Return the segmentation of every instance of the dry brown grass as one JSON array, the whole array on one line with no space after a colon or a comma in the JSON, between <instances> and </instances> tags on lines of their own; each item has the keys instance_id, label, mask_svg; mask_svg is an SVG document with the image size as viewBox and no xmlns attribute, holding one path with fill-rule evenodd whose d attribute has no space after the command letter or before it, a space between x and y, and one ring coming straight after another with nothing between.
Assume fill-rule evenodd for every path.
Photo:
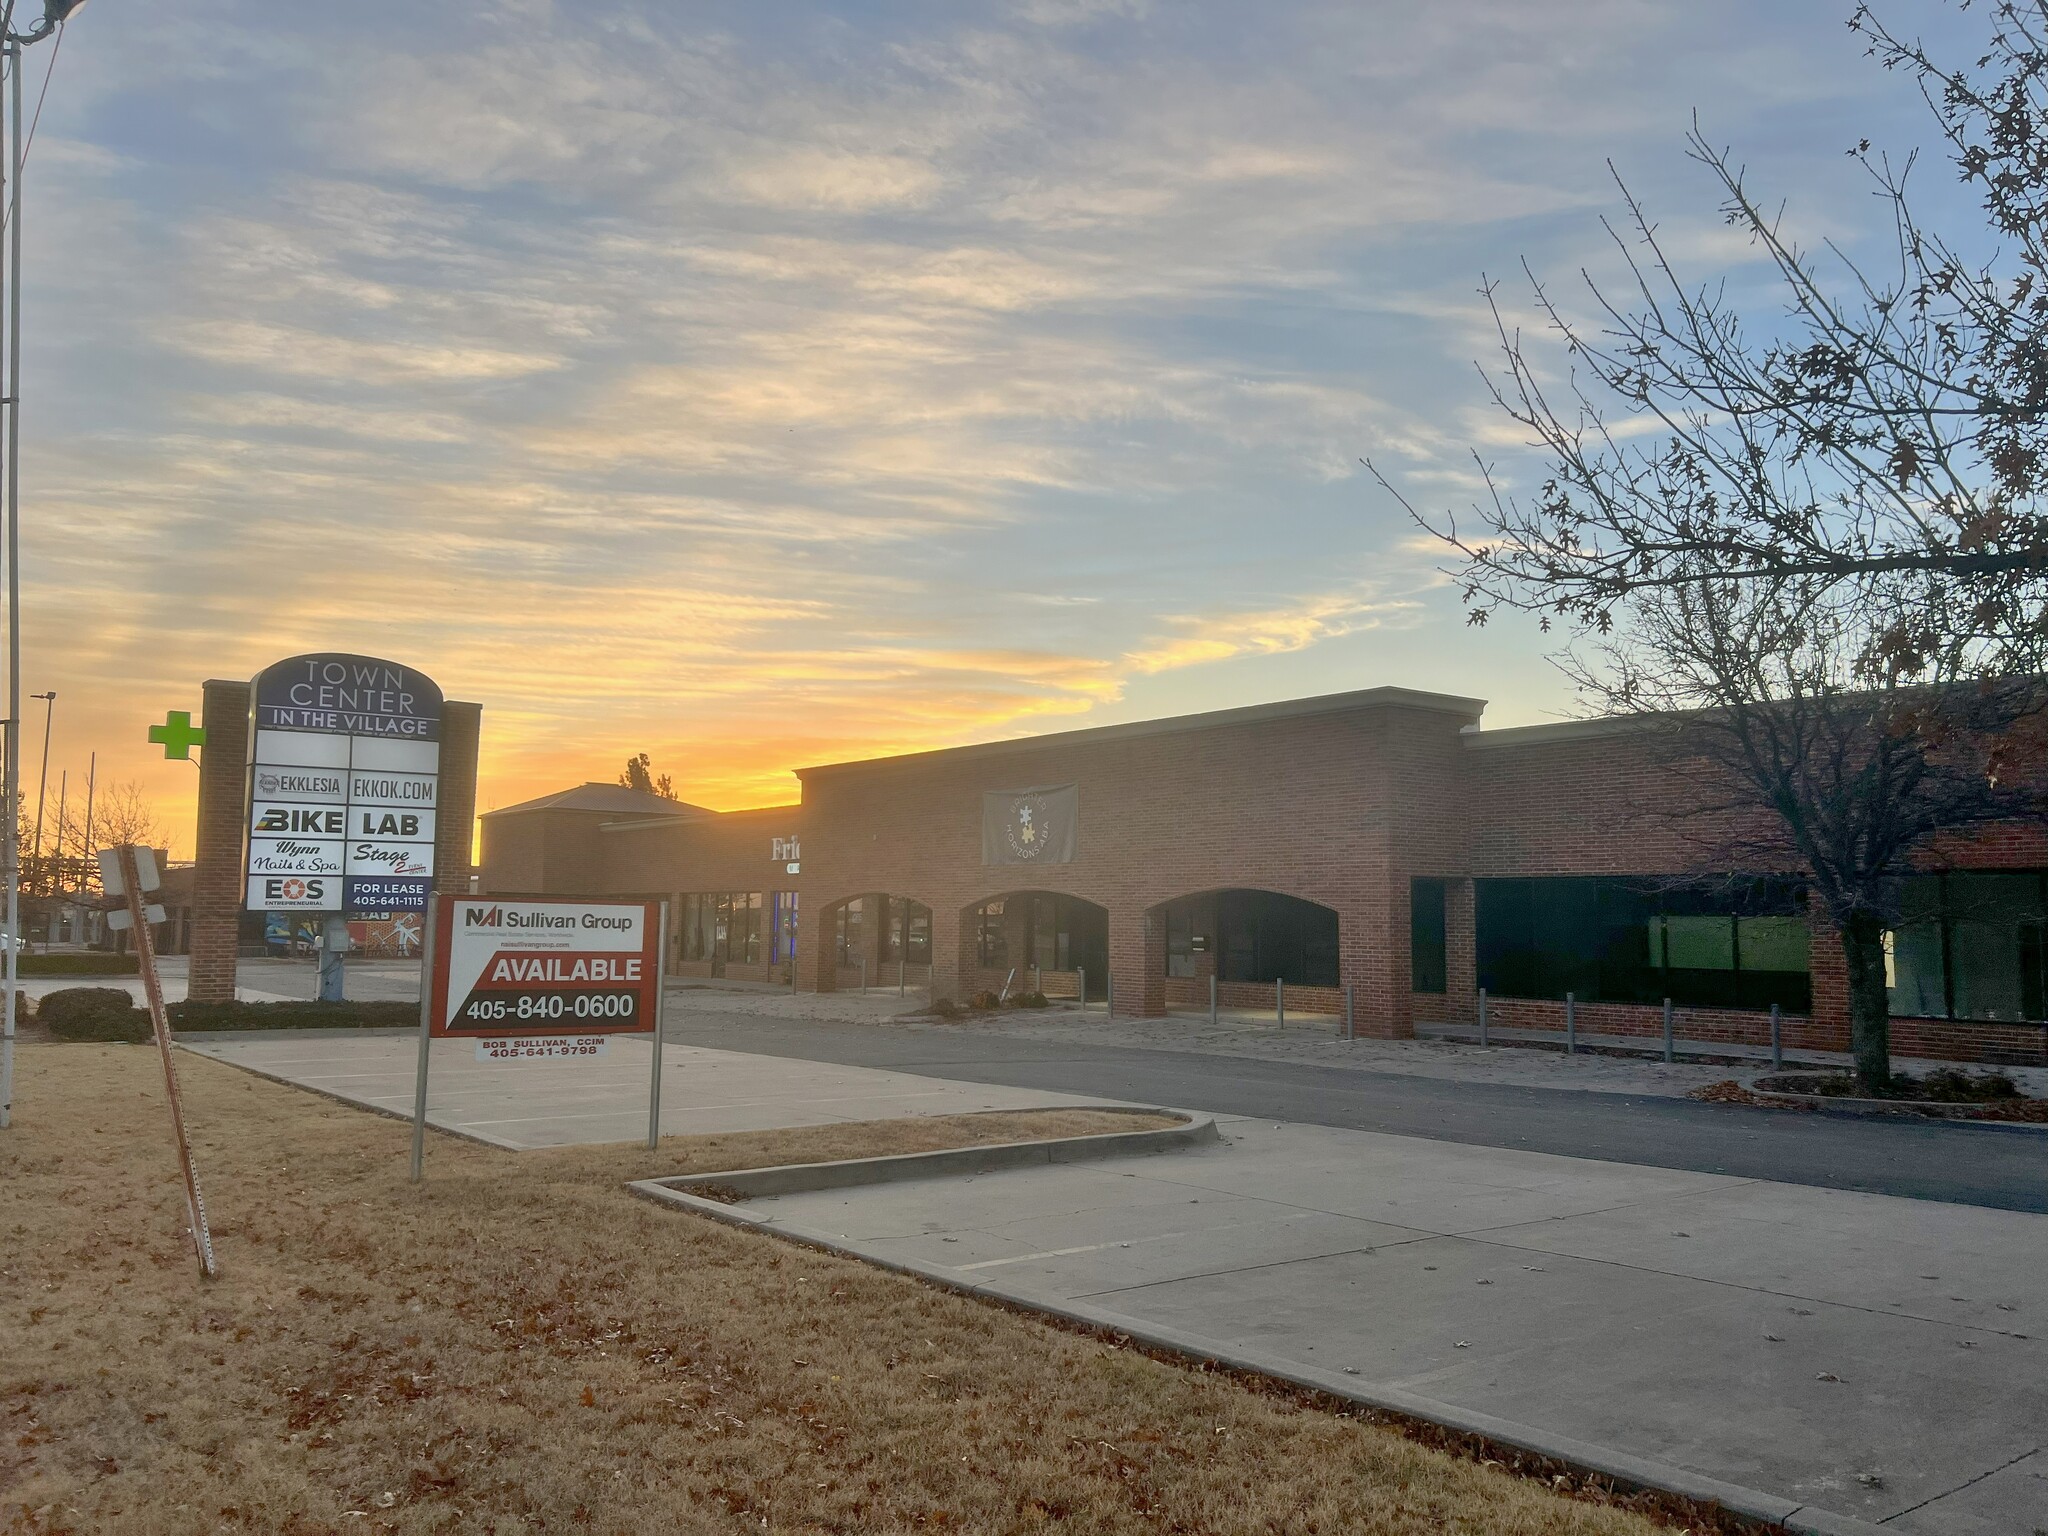
<instances>
[{"instance_id":1,"label":"dry brown grass","mask_svg":"<svg viewBox=\"0 0 2048 1536\"><path fill-rule=\"evenodd\" d=\"M1086 1338L851 1262L664 1209L628 1195L624 1180L1003 1137L994 1116L671 1140L656 1153L620 1146L514 1154L435 1136L424 1187L405 1182L408 1127L186 1055L180 1065L224 1278L202 1286L186 1239L154 1052L127 1046L45 1045L22 1049L17 1127L1 1136L0 1524L13 1531L500 1532L901 1531L1649 1533L1651 1522L1415 1443L1392 1431Z\"/></svg>"}]
</instances>

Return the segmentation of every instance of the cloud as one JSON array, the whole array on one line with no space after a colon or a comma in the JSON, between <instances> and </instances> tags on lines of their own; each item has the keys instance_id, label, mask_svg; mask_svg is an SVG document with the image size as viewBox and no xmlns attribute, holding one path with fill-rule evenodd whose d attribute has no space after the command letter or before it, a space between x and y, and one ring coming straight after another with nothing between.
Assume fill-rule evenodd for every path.
<instances>
[{"instance_id":1,"label":"cloud","mask_svg":"<svg viewBox=\"0 0 2048 1536\"><path fill-rule=\"evenodd\" d=\"M1380 601L1361 592L1323 594L1292 605L1259 611L1176 617L1168 621L1165 635L1122 659L1131 672L1148 675L1250 655L1286 654L1394 622L1414 622L1421 605L1413 600Z\"/></svg>"},{"instance_id":2,"label":"cloud","mask_svg":"<svg viewBox=\"0 0 2048 1536\"><path fill-rule=\"evenodd\" d=\"M509 803L647 748L706 804L786 798L793 766L1119 718L1156 678L1285 692L1333 657L1441 623L1444 655L1486 665L1405 520L1358 472L1367 453L1454 497L1472 490L1468 444L1524 468L1469 368L1493 344L1476 282L1526 253L1567 273L1598 256L1608 154L1683 133L1681 102L1704 98L1759 132L1826 133L1786 57L1824 73L1835 37L1746 0L1714 26L1650 0L1393 4L997 0L928 10L507 0L321 8L197 0L71 39L39 133L30 196L32 435L24 454L30 684L64 694L58 753L138 754L146 721L197 702L197 684L315 646L375 650L416 662L486 708L485 800ZM1673 219L1690 260L1739 261L1703 223ZM189 768L150 764L151 782L189 825ZM1850 229L1847 194L1810 226Z\"/></svg>"},{"instance_id":3,"label":"cloud","mask_svg":"<svg viewBox=\"0 0 2048 1536\"><path fill-rule=\"evenodd\" d=\"M165 338L180 350L213 363L271 374L301 375L371 384L514 379L560 366L560 359L488 346L362 340L294 327L250 321L216 320L170 328Z\"/></svg>"}]
</instances>

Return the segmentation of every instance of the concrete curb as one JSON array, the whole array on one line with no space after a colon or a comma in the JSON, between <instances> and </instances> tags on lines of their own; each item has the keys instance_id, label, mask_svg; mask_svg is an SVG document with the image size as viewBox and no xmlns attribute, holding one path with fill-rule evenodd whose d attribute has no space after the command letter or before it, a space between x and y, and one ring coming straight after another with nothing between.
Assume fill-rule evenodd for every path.
<instances>
[{"instance_id":1,"label":"concrete curb","mask_svg":"<svg viewBox=\"0 0 2048 1536\"><path fill-rule=\"evenodd\" d=\"M257 1032L235 1031L173 1035L173 1044L202 1059L328 1099L346 1106L391 1118L410 1126L413 1120L412 1110L380 1105L303 1082L249 1063L229 1059L198 1050L191 1042L211 1043L242 1038ZM518 1143L482 1132L459 1129L435 1123L429 1115L427 1130L500 1150L516 1152L531 1150ZM297 1036L315 1032L307 1031L274 1031L261 1033L271 1036L289 1034ZM383 1031L388 1034L417 1035L417 1030ZM364 1031L320 1031L326 1034L360 1034Z\"/></svg>"},{"instance_id":2,"label":"concrete curb","mask_svg":"<svg viewBox=\"0 0 2048 1536\"><path fill-rule=\"evenodd\" d=\"M754 1198L936 1177L963 1176L1014 1168L1167 1151L1221 1140L1214 1116L1192 1112L1167 1111L1186 1116L1184 1125L1036 1141L1007 1143L823 1163L788 1165L639 1182L660 1188L663 1200L675 1195L692 1209L707 1205L723 1213L732 1206L688 1193L694 1187L713 1186ZM1163 1112L1124 1105L1074 1105L1060 1108L1137 1116Z\"/></svg>"},{"instance_id":3,"label":"concrete curb","mask_svg":"<svg viewBox=\"0 0 2048 1536\"><path fill-rule=\"evenodd\" d=\"M1790 1108L1848 1118L1877 1119L1954 1124L2034 1134L2048 1133L2048 1123L1979 1119L1970 1112L1978 1105L1932 1101L1908 1102L1799 1093L1758 1087L1764 1079L1784 1075L1777 1072L1767 1072L1741 1082L1742 1087L1772 1107Z\"/></svg>"},{"instance_id":4,"label":"concrete curb","mask_svg":"<svg viewBox=\"0 0 2048 1536\"><path fill-rule=\"evenodd\" d=\"M1179 1136L1182 1144L1219 1139L1212 1117L1185 1127L1036 1143L667 1179L633 1181L627 1188L642 1198L917 1279L960 1295L1052 1318L1089 1330L1108 1330L1154 1350L1197 1363L1212 1362L1301 1387L1406 1419L1424 1422L1568 1465L1630 1490L1651 1490L1718 1505L1736 1515L1803 1536L1886 1536L1881 1526L1687 1470L1407 1392L1103 1310L1096 1313L1018 1296L925 1266L869 1255L850 1243L781 1228L768 1215L689 1193L689 1185L711 1185L759 1196L1062 1161L1147 1150L1140 1138ZM947 1166L938 1160L970 1157L975 1153L1030 1154L999 1162ZM762 1178L774 1174L802 1175L803 1183ZM1151 1149L1177 1144L1153 1141Z\"/></svg>"}]
</instances>

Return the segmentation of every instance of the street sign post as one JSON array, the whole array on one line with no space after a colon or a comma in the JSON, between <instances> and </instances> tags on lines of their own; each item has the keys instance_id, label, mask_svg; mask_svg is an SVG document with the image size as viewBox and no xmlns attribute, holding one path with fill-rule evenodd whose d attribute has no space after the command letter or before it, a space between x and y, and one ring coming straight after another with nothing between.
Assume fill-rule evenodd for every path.
<instances>
[{"instance_id":1,"label":"street sign post","mask_svg":"<svg viewBox=\"0 0 2048 1536\"><path fill-rule=\"evenodd\" d=\"M126 899L126 909L109 913L109 926L118 931L131 929L156 1043L159 1048L188 1208L188 1220L203 1278L217 1278L218 1271L203 1199L200 1191L185 1127L168 1022L156 965L151 924L166 920L163 908L147 898L161 885L153 852L130 844L99 852L104 893Z\"/></svg>"},{"instance_id":2,"label":"street sign post","mask_svg":"<svg viewBox=\"0 0 2048 1536\"><path fill-rule=\"evenodd\" d=\"M651 1033L648 1146L658 1140L662 1043L660 1022L666 941L666 903L649 901L507 900L440 895L432 898L422 973L421 1033L414 1109L413 1180L421 1176L431 1040L462 1037L474 1041L477 1060L504 1063L591 1058L602 1055L612 1034Z\"/></svg>"}]
</instances>

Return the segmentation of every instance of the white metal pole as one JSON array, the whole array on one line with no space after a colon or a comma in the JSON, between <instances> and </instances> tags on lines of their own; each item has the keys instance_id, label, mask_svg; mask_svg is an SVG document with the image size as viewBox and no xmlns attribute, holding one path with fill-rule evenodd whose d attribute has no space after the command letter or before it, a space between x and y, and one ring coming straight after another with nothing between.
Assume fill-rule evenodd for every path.
<instances>
[{"instance_id":1,"label":"white metal pole","mask_svg":"<svg viewBox=\"0 0 2048 1536\"><path fill-rule=\"evenodd\" d=\"M80 852L83 872L80 884L82 890L89 881L93 867L94 798L96 783L96 751L89 755L88 779L83 843Z\"/></svg>"},{"instance_id":2,"label":"white metal pole","mask_svg":"<svg viewBox=\"0 0 2048 1536\"><path fill-rule=\"evenodd\" d=\"M658 1146L659 1134L665 1002L665 974L667 919L667 901L659 903L658 918L660 941L657 951L657 969L654 1010L647 1147L650 1151Z\"/></svg>"},{"instance_id":3,"label":"white metal pole","mask_svg":"<svg viewBox=\"0 0 2048 1536\"><path fill-rule=\"evenodd\" d=\"M52 896L61 894L66 878L66 868L63 855L64 841L64 825L68 801L68 769L60 775L60 794L59 815L52 855L52 866L54 878L46 882L46 894Z\"/></svg>"},{"instance_id":4,"label":"white metal pole","mask_svg":"<svg viewBox=\"0 0 2048 1536\"><path fill-rule=\"evenodd\" d=\"M42 695L46 703L46 730L42 753L37 807L31 857L30 874L32 881L41 867L41 852L47 784L47 771L53 723L55 690L51 690L47 695Z\"/></svg>"},{"instance_id":5,"label":"white metal pole","mask_svg":"<svg viewBox=\"0 0 2048 1536\"><path fill-rule=\"evenodd\" d=\"M417 1183L422 1179L429 1067L430 1025L434 1004L434 982L438 944L439 894L429 894L422 943L418 1050L410 1168L410 1182Z\"/></svg>"},{"instance_id":6,"label":"white metal pole","mask_svg":"<svg viewBox=\"0 0 2048 1536\"><path fill-rule=\"evenodd\" d=\"M0 1129L11 1125L18 990L18 946L20 939L19 758L21 701L19 543L19 518L16 471L19 386L18 350L20 221L21 47L11 44L0 50L11 89L10 179L6 201L12 227L12 240L4 278L9 304L9 355L4 406L7 416L5 522L8 652L7 706L4 729L4 791L7 813L4 981L4 1005L0 1027Z\"/></svg>"}]
</instances>

